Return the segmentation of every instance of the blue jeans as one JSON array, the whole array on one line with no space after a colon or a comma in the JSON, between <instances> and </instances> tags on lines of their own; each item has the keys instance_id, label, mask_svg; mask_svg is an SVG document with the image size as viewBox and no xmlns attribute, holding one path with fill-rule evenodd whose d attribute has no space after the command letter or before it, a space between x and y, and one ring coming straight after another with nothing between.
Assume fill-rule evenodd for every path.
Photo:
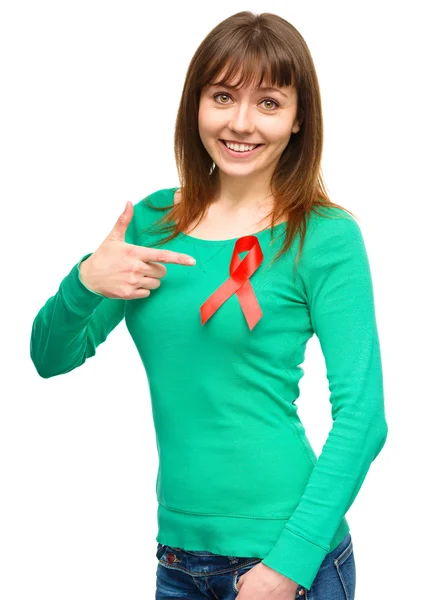
<instances>
[{"instance_id":1,"label":"blue jeans","mask_svg":"<svg viewBox=\"0 0 445 600\"><path fill-rule=\"evenodd\" d=\"M204 551L186 551L180 548L174 548L158 543L156 555L158 559L156 575L156 600L201 600L205 599L220 600L234 600L239 592L236 586L238 578L261 561L261 558L224 556ZM303 600L354 600L355 596L356 572L351 535L349 532L334 551L326 555L309 591L299 585L295 598Z\"/></svg>"}]
</instances>

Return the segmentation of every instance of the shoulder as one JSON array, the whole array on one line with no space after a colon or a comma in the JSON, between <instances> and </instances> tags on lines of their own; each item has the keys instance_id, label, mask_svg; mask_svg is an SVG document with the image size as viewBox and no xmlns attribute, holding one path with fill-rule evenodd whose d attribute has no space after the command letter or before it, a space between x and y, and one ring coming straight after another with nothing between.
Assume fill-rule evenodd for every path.
<instances>
[{"instance_id":1,"label":"shoulder","mask_svg":"<svg viewBox=\"0 0 445 600\"><path fill-rule=\"evenodd\" d=\"M177 196L176 190L181 188L172 187L174 188L162 188L152 192L137 202L134 206L149 208L153 206L158 208L169 207L173 204L174 200Z\"/></svg>"},{"instance_id":2,"label":"shoulder","mask_svg":"<svg viewBox=\"0 0 445 600\"><path fill-rule=\"evenodd\" d=\"M308 245L324 245L332 243L333 239L343 240L345 242L362 237L359 224L355 218L345 210L334 206L327 206L315 209L313 209L309 217L307 232Z\"/></svg>"},{"instance_id":3,"label":"shoulder","mask_svg":"<svg viewBox=\"0 0 445 600\"><path fill-rule=\"evenodd\" d=\"M364 239L359 224L355 218L345 210L335 207L324 207L317 212L311 213L308 224L303 248L302 265L303 269L310 272L319 269L323 270L330 269L335 265L347 263L352 260L366 260L366 251Z\"/></svg>"},{"instance_id":4,"label":"shoulder","mask_svg":"<svg viewBox=\"0 0 445 600\"><path fill-rule=\"evenodd\" d=\"M130 224L132 232L132 239L137 240L140 233L148 229L165 214L168 208L170 208L174 200L176 187L172 188L163 188L154 191L133 204L134 211L132 220ZM166 211L158 210L164 207Z\"/></svg>"},{"instance_id":5,"label":"shoulder","mask_svg":"<svg viewBox=\"0 0 445 600\"><path fill-rule=\"evenodd\" d=\"M310 221L316 229L320 227L335 228L340 222L340 227L346 221L352 221L356 223L354 217L345 210L334 206L324 205L326 206L313 207L310 213Z\"/></svg>"}]
</instances>

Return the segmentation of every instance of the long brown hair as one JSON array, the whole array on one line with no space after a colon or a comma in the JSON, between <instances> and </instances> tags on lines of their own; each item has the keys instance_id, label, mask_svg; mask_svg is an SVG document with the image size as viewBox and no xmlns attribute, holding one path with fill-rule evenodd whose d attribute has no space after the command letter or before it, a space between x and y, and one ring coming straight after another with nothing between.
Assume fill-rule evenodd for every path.
<instances>
[{"instance_id":1,"label":"long brown hair","mask_svg":"<svg viewBox=\"0 0 445 600\"><path fill-rule=\"evenodd\" d=\"M296 261L301 253L307 228L307 220L311 211L327 207L342 209L354 216L351 212L330 200L322 177L321 162L323 142L323 118L319 85L313 61L308 46L296 28L284 19L272 13L255 14L249 11L242 11L231 16L221 22L205 37L192 58L186 76L177 116L174 137L175 156L181 187L181 202L162 207L152 205L147 197L146 202L153 210L170 211L157 221L160 233L172 233L159 242L161 246L187 229L195 219L201 219L215 195L217 181L215 164L202 143L198 128L198 112L202 87L211 84L219 85L230 82L234 74L241 73L241 78L235 85L260 86L264 80L271 86L295 86L297 93L298 104L297 117L300 128L296 134L292 133L273 174L270 185L274 200L271 230L273 236L275 222L283 215L287 215L286 234L283 245L274 261L288 251L296 235L301 234ZM223 79L218 79L223 72Z\"/></svg>"}]
</instances>

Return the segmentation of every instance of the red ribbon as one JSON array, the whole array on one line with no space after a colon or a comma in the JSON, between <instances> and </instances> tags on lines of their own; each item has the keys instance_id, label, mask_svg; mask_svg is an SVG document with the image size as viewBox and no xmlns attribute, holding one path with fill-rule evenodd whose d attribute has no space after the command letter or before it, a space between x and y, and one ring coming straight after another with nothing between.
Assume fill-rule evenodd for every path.
<instances>
[{"instance_id":1,"label":"red ribbon","mask_svg":"<svg viewBox=\"0 0 445 600\"><path fill-rule=\"evenodd\" d=\"M263 254L258 239L252 235L248 235L238 239L235 244L232 257L230 264L230 276L203 304L200 308L201 316L201 320L203 325L229 297L236 293L250 330L252 330L261 318L263 314L249 279L258 268L263 260ZM249 252L241 261L238 254L247 251Z\"/></svg>"}]
</instances>

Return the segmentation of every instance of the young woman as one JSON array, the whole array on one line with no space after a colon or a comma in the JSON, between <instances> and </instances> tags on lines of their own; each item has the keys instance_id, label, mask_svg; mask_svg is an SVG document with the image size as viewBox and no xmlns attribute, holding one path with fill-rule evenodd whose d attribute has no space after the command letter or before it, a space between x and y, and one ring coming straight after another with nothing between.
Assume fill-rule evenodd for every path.
<instances>
[{"instance_id":1,"label":"young woman","mask_svg":"<svg viewBox=\"0 0 445 600\"><path fill-rule=\"evenodd\" d=\"M251 600L353 600L355 592L355 565L350 529L345 516L386 439L382 369L369 262L361 231L352 213L329 200L320 173L323 133L320 93L314 65L306 43L295 28L277 15L239 12L216 26L200 44L188 68L176 124L174 148L182 186L157 190L133 206L129 202L112 231L96 251L81 258L35 318L31 339L31 356L42 378L68 372L84 363L124 317L148 376L159 458L156 492L158 501L157 600L205 598ZM316 333L326 362L334 423L318 459L310 445L296 407L306 343ZM187 267L190 255L197 262Z\"/></svg>"}]
</instances>

